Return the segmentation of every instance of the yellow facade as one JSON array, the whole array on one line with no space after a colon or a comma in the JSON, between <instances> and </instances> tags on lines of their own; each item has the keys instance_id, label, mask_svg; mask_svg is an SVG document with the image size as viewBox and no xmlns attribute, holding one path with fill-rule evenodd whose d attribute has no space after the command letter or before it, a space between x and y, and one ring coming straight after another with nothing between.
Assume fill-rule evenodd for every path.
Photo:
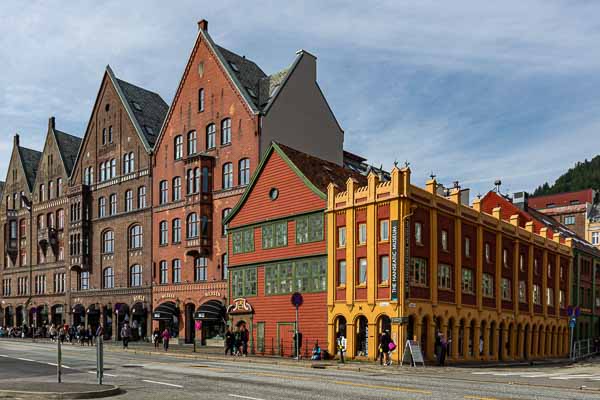
<instances>
[{"instance_id":1,"label":"yellow facade","mask_svg":"<svg viewBox=\"0 0 600 400\"><path fill-rule=\"evenodd\" d=\"M544 250L543 266L552 265L555 274L559 274L560 257L567 258L572 262L570 242L561 245L559 236L548 237L547 230L542 229L539 235L533 232L533 223L528 223L524 229L518 226L518 215L512 216L510 222L501 220L499 207L492 215L481 212L478 198L471 207L459 203L460 192L456 189L448 199L437 195L435 180L429 181L425 190L410 184L410 169L393 169L390 181L380 183L375 175L369 175L368 186L358 188L355 181L349 179L344 192L331 184L328 191L327 225L328 229L328 338L330 352L336 352L336 337L345 321L346 357L363 357L373 360L377 357L377 343L384 319L396 317L408 317L410 324L391 324L391 334L398 347L392 357L397 361L401 360L403 346L409 334L415 339L422 339L426 359L433 360L436 331L441 331L451 338L449 353L449 360L491 360L526 359L565 356L568 352L568 318L549 314L544 298L542 314L534 314L533 301L529 300L529 312L519 311L518 288L513 284L512 293L514 310L503 309L500 289L502 252L500 244L496 246L495 307L483 307L482 290L477 290L476 305L461 304L461 273L455 273L452 279L456 295L454 303L438 301L437 212L453 218L455 238L461 238L461 220L477 226L478 247L472 250L476 261L474 282L478 288L482 288L483 264L483 229L495 231L497 244L507 235L515 242L513 282L518 282L519 243L529 244L529 266L533 265L534 245ZM428 299L405 298L406 269L405 260L405 221L410 227L410 218L418 207L427 208L430 216L429 241L430 245L428 283L430 294ZM379 284L376 276L378 268L378 207L389 207L389 221L398 223L398 300L376 298ZM367 237L366 248L367 270L367 283L357 288L366 291L366 299L356 300L357 243L356 214L366 213ZM345 285L339 287L337 273L339 251L345 251L346 273ZM346 234L345 250L338 248L337 227L339 220L345 220ZM454 257L456 267L461 265L461 240L455 240ZM559 284L556 278L554 290L554 309L559 310ZM533 270L530 266L527 284L532 294ZM546 293L547 282L544 277L542 293ZM549 260L548 252L555 254L556 259ZM342 298L335 294L344 291L346 295ZM567 285L565 296L569 298Z\"/></svg>"}]
</instances>

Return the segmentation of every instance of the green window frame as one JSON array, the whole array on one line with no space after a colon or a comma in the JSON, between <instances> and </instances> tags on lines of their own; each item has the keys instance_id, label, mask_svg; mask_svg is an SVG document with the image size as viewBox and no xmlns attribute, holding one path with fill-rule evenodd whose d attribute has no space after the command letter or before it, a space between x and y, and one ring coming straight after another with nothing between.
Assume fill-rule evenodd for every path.
<instances>
[{"instance_id":1,"label":"green window frame","mask_svg":"<svg viewBox=\"0 0 600 400\"><path fill-rule=\"evenodd\" d=\"M279 295L290 294L297 291L304 293L308 293L323 292L327 290L327 257L319 257L317 258L308 258L291 261L286 261L265 265L265 295Z\"/></svg>"},{"instance_id":2,"label":"green window frame","mask_svg":"<svg viewBox=\"0 0 600 400\"><path fill-rule=\"evenodd\" d=\"M232 297L235 298L257 296L257 270L255 266L250 268L245 268L232 270L230 273L231 275L231 283Z\"/></svg>"},{"instance_id":3,"label":"green window frame","mask_svg":"<svg viewBox=\"0 0 600 400\"><path fill-rule=\"evenodd\" d=\"M316 213L296 218L296 243L299 244L321 241L324 239L324 222L323 213Z\"/></svg>"},{"instance_id":4,"label":"green window frame","mask_svg":"<svg viewBox=\"0 0 600 400\"><path fill-rule=\"evenodd\" d=\"M250 229L239 230L232 233L232 241L233 253L236 254L245 253L254 251L254 228L248 228Z\"/></svg>"},{"instance_id":5,"label":"green window frame","mask_svg":"<svg viewBox=\"0 0 600 400\"><path fill-rule=\"evenodd\" d=\"M287 221L283 221L264 225L262 228L262 248L265 249L283 247L287 246Z\"/></svg>"}]
</instances>

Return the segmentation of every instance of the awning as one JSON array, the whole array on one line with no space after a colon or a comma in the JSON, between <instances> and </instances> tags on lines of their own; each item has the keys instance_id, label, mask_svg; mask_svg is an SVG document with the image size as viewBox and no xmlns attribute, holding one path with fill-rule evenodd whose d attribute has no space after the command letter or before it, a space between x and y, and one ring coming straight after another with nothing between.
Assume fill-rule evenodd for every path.
<instances>
[{"instance_id":1,"label":"awning","mask_svg":"<svg viewBox=\"0 0 600 400\"><path fill-rule=\"evenodd\" d=\"M166 320L170 321L173 320L173 316L177 316L179 314L179 310L174 302L166 302L161 304L154 309L152 313L152 320Z\"/></svg>"},{"instance_id":2,"label":"awning","mask_svg":"<svg viewBox=\"0 0 600 400\"><path fill-rule=\"evenodd\" d=\"M199 306L198 310L194 314L194 320L211 321L221 321L225 320L226 310L224 306L220 301L215 300L211 300Z\"/></svg>"}]
</instances>

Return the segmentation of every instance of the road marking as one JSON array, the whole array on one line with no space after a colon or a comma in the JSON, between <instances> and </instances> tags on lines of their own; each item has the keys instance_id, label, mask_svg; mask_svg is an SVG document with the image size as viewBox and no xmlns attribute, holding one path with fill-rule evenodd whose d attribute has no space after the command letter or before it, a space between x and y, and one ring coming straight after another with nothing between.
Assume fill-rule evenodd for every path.
<instances>
[{"instance_id":1,"label":"road marking","mask_svg":"<svg viewBox=\"0 0 600 400\"><path fill-rule=\"evenodd\" d=\"M332 381L332 383L357 387L386 390L403 392L412 393L426 394L430 395L433 393L430 391L399 387L364 384L346 381Z\"/></svg>"},{"instance_id":2,"label":"road marking","mask_svg":"<svg viewBox=\"0 0 600 400\"><path fill-rule=\"evenodd\" d=\"M183 388L183 386L175 384L163 382L156 381L150 380L141 380L144 382L157 384L169 386L181 388Z\"/></svg>"},{"instance_id":3,"label":"road marking","mask_svg":"<svg viewBox=\"0 0 600 400\"><path fill-rule=\"evenodd\" d=\"M0 357L9 358L11 358L7 355L0 355Z\"/></svg>"},{"instance_id":4,"label":"road marking","mask_svg":"<svg viewBox=\"0 0 600 400\"><path fill-rule=\"evenodd\" d=\"M252 400L265 400L263 399L252 397L239 395L233 394L229 394L230 397L245 399Z\"/></svg>"},{"instance_id":5,"label":"road marking","mask_svg":"<svg viewBox=\"0 0 600 400\"><path fill-rule=\"evenodd\" d=\"M464 396L465 399L476 400L499 400L501 399L491 397L487 397L471 396Z\"/></svg>"},{"instance_id":6,"label":"road marking","mask_svg":"<svg viewBox=\"0 0 600 400\"><path fill-rule=\"evenodd\" d=\"M306 380L312 380L312 378L297 376L271 373L257 372L249 372L246 374L250 375L279 378L285 379Z\"/></svg>"},{"instance_id":7,"label":"road marking","mask_svg":"<svg viewBox=\"0 0 600 400\"><path fill-rule=\"evenodd\" d=\"M106 373L103 373L103 376L113 377L117 377L117 375L110 374ZM95 374L98 372L94 371L86 371L90 374Z\"/></svg>"},{"instance_id":8,"label":"road marking","mask_svg":"<svg viewBox=\"0 0 600 400\"><path fill-rule=\"evenodd\" d=\"M595 377L595 375L583 374L579 374L575 375L563 375L554 377L550 377L549 379L556 380L560 380L579 379L583 379Z\"/></svg>"},{"instance_id":9,"label":"road marking","mask_svg":"<svg viewBox=\"0 0 600 400\"><path fill-rule=\"evenodd\" d=\"M23 358L17 358L18 360L30 362L38 362L36 361L31 359Z\"/></svg>"}]
</instances>

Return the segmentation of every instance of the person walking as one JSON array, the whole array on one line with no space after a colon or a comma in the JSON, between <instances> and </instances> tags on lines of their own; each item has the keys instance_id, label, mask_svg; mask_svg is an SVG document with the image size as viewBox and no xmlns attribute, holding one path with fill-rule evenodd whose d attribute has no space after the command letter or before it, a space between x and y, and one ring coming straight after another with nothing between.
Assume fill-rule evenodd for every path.
<instances>
[{"instance_id":1,"label":"person walking","mask_svg":"<svg viewBox=\"0 0 600 400\"><path fill-rule=\"evenodd\" d=\"M440 347L440 351L438 355L438 366L444 366L445 364L445 360L448 348L448 341L443 333L440 333L440 341L441 345Z\"/></svg>"},{"instance_id":2,"label":"person walking","mask_svg":"<svg viewBox=\"0 0 600 400\"><path fill-rule=\"evenodd\" d=\"M346 340L344 336L341 332L338 332L337 339L337 348L339 352L340 357L340 361L343 365L345 363L344 358L344 354L346 346Z\"/></svg>"},{"instance_id":3,"label":"person walking","mask_svg":"<svg viewBox=\"0 0 600 400\"><path fill-rule=\"evenodd\" d=\"M387 330L381 333L379 340L379 354L378 358L379 358L380 365L384 365L384 357L386 366L390 365L390 355L389 357L390 349L390 344L392 341L388 331Z\"/></svg>"},{"instance_id":4,"label":"person walking","mask_svg":"<svg viewBox=\"0 0 600 400\"><path fill-rule=\"evenodd\" d=\"M160 341L161 334L159 329L160 328L156 327L155 328L152 335L152 339L154 344L154 348L157 349L158 349Z\"/></svg>"},{"instance_id":5,"label":"person walking","mask_svg":"<svg viewBox=\"0 0 600 400\"><path fill-rule=\"evenodd\" d=\"M241 332L239 328L236 328L233 335L234 335L233 344L234 342L234 355L239 356L241 355L241 350L240 352L241 344Z\"/></svg>"},{"instance_id":6,"label":"person walking","mask_svg":"<svg viewBox=\"0 0 600 400\"><path fill-rule=\"evenodd\" d=\"M225 355L230 354L233 356L234 352L233 353L234 341L234 337L233 332L232 332L230 327L228 325L225 335Z\"/></svg>"},{"instance_id":7,"label":"person walking","mask_svg":"<svg viewBox=\"0 0 600 400\"><path fill-rule=\"evenodd\" d=\"M170 333L168 329L166 327L162 333L163 347L165 352L168 351L170 337L171 337Z\"/></svg>"},{"instance_id":8,"label":"person walking","mask_svg":"<svg viewBox=\"0 0 600 400\"><path fill-rule=\"evenodd\" d=\"M121 330L121 335L124 349L128 349L128 344L131 337L131 329L128 323L129 322L125 322Z\"/></svg>"},{"instance_id":9,"label":"person walking","mask_svg":"<svg viewBox=\"0 0 600 400\"><path fill-rule=\"evenodd\" d=\"M249 354L248 353L249 332L245 325L244 324L241 328L241 332L240 336L241 342L242 352L242 356L245 357Z\"/></svg>"}]
</instances>

